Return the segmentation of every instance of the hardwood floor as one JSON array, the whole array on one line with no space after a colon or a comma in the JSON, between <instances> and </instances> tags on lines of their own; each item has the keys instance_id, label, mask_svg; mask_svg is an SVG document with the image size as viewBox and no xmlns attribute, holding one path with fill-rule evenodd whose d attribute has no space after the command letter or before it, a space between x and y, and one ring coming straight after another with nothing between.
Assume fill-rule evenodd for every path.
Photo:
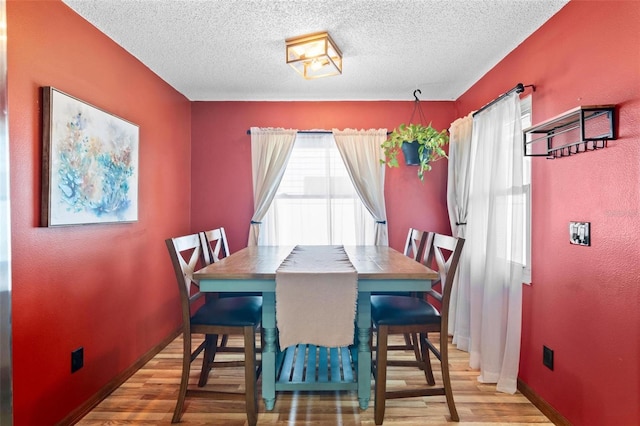
<instances>
[{"instance_id":1,"label":"hardwood floor","mask_svg":"<svg viewBox=\"0 0 640 426\"><path fill-rule=\"evenodd\" d=\"M178 337L76 424L81 425L170 425L179 385L181 364L182 338ZM450 346L451 377L456 405L460 418L460 425L508 425L553 424L521 394L511 395L495 392L495 386L478 383L476 379L478 372L468 367L468 354ZM369 409L360 411L356 392L279 392L274 410L268 413L260 397L258 425L373 425L373 391ZM451 423L444 396L388 400L384 425L437 425ZM183 425L211 425L240 426L247 424L243 399L214 400L199 398L187 399L182 420ZM226 367L212 370L207 387L220 389L223 382L226 389L243 391L243 367ZM424 374L416 369L404 367L388 367L389 387L408 387L424 381ZM201 363L201 357L192 364L191 383L196 386ZM411 358L414 353L394 351L389 356ZM432 360L436 382L440 383L438 360ZM225 353L217 355L228 359L241 359L242 354ZM230 338L230 345L237 345L241 341ZM389 344L402 343L393 336Z\"/></svg>"}]
</instances>

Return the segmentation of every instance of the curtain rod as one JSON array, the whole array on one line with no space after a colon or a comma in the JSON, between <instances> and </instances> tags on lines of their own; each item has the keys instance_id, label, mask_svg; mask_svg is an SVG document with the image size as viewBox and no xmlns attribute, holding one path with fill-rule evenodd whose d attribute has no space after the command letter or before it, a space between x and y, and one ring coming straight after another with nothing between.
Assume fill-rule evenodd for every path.
<instances>
[{"instance_id":1,"label":"curtain rod","mask_svg":"<svg viewBox=\"0 0 640 426\"><path fill-rule=\"evenodd\" d=\"M332 131L326 130L298 130L297 133L306 134L332 134ZM247 135L251 135L251 131L249 128L246 132ZM388 135L392 132L387 131L387 135Z\"/></svg>"},{"instance_id":2,"label":"curtain rod","mask_svg":"<svg viewBox=\"0 0 640 426\"><path fill-rule=\"evenodd\" d=\"M535 85L531 84L532 85L523 85L522 83L518 83L516 86L507 92L501 95L484 106L472 114L472 116L476 116L478 114L496 103L505 97L513 93L513 92L520 93L524 92L526 87L531 87L534 92L535 90Z\"/></svg>"},{"instance_id":3,"label":"curtain rod","mask_svg":"<svg viewBox=\"0 0 640 426\"><path fill-rule=\"evenodd\" d=\"M326 130L298 130L297 133L310 134L332 134L332 131ZM252 134L251 133L251 131L249 128L246 133L248 135Z\"/></svg>"}]
</instances>

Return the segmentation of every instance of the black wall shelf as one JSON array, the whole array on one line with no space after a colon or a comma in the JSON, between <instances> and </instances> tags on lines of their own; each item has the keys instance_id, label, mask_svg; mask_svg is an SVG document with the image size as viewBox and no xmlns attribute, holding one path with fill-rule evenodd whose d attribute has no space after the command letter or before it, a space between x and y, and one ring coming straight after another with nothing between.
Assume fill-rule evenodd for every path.
<instances>
[{"instance_id":1,"label":"black wall shelf","mask_svg":"<svg viewBox=\"0 0 640 426\"><path fill-rule=\"evenodd\" d=\"M616 139L614 113L615 115L615 105L591 105L578 107L541 123L523 130L524 156L541 156L551 159L564 157L579 153L596 150L607 147L607 141Z\"/></svg>"}]
</instances>

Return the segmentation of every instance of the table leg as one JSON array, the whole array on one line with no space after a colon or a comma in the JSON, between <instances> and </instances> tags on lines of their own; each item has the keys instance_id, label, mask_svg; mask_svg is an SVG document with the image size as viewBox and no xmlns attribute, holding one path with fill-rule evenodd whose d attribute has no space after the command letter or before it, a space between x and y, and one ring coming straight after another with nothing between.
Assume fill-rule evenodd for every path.
<instances>
[{"instance_id":1,"label":"table leg","mask_svg":"<svg viewBox=\"0 0 640 426\"><path fill-rule=\"evenodd\" d=\"M262 326L264 333L265 346L262 350L261 361L262 359L262 393L266 409L270 411L273 410L275 403L275 377L276 355L276 341L275 306L275 292L265 292L263 295L262 320Z\"/></svg>"},{"instance_id":2,"label":"table leg","mask_svg":"<svg viewBox=\"0 0 640 426\"><path fill-rule=\"evenodd\" d=\"M364 410L368 408L371 390L371 350L369 341L370 337L371 317L370 292L358 292L357 322L358 328L358 394L359 404L360 408Z\"/></svg>"}]
</instances>

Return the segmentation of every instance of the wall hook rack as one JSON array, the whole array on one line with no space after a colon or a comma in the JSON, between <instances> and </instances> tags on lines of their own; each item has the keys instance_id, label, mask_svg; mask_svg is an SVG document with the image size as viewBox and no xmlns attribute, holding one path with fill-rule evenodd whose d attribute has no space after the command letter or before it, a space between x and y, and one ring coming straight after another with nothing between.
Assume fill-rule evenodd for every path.
<instances>
[{"instance_id":1,"label":"wall hook rack","mask_svg":"<svg viewBox=\"0 0 640 426\"><path fill-rule=\"evenodd\" d=\"M608 147L608 141L616 139L615 124L615 105L591 105L578 107L541 123L523 130L524 156L540 156L552 159L566 157L576 154Z\"/></svg>"}]
</instances>

